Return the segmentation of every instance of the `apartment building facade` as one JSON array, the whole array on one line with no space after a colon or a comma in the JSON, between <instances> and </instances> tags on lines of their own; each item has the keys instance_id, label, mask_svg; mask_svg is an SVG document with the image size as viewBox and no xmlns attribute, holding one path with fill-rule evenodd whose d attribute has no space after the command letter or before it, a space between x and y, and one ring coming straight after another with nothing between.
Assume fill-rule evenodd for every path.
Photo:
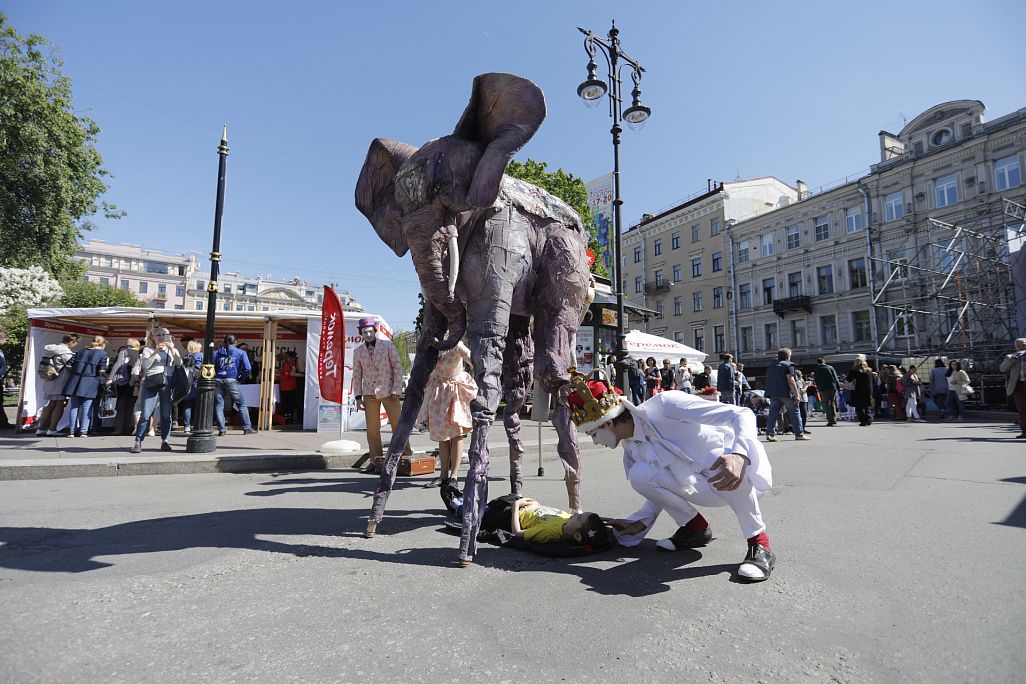
<instances>
[{"instance_id":1,"label":"apartment building facade","mask_svg":"<svg viewBox=\"0 0 1026 684\"><path fill-rule=\"evenodd\" d=\"M1011 341L1026 322L1013 320L1015 295L1008 280L1007 230L1022 230L1005 216L1005 198L1024 204L1023 168L1026 145L1026 108L988 123L984 121L984 104L978 101L962 100L935 105L912 120L897 134L880 131L880 160L857 180L799 199L794 203L731 225L727 233L734 244L729 265L734 307L731 325L739 356L756 373L773 361L777 347L791 347L798 362L811 365L817 356L878 352L899 357L934 354L979 359L982 366L989 365L987 354L1011 347Z\"/></svg>"},{"instance_id":2,"label":"apartment building facade","mask_svg":"<svg viewBox=\"0 0 1026 684\"><path fill-rule=\"evenodd\" d=\"M730 309L732 296L729 277L730 245L726 225L748 216L753 216L797 200L797 190L774 177L711 184L706 192L689 198L659 213L646 215L638 224L629 228L622 237L623 293L657 313L645 322L645 331L681 342L712 355L734 351L735 346L730 331Z\"/></svg>"},{"instance_id":3,"label":"apartment building facade","mask_svg":"<svg viewBox=\"0 0 1026 684\"><path fill-rule=\"evenodd\" d=\"M85 280L105 284L131 292L148 306L154 308L203 311L207 306L209 273L195 254L170 254L138 246L93 240L80 245L77 257L87 265ZM235 272L221 273L219 283L218 308L225 311L247 311L260 312L305 309L317 310L322 306L323 286L311 284L298 278L283 281L261 276L250 278ZM362 305L347 291L337 291L345 311L363 311Z\"/></svg>"}]
</instances>

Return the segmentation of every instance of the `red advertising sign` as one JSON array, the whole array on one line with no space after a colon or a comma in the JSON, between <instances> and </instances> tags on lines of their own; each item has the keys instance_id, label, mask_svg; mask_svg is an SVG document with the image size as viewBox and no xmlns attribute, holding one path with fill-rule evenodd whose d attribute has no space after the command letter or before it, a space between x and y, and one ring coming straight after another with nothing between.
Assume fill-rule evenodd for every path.
<instances>
[{"instance_id":1,"label":"red advertising sign","mask_svg":"<svg viewBox=\"0 0 1026 684\"><path fill-rule=\"evenodd\" d=\"M331 402L342 403L343 397L344 348L345 338L345 327L343 310L339 298L331 287L325 285L322 308L322 323L318 361L318 377L321 397Z\"/></svg>"}]
</instances>

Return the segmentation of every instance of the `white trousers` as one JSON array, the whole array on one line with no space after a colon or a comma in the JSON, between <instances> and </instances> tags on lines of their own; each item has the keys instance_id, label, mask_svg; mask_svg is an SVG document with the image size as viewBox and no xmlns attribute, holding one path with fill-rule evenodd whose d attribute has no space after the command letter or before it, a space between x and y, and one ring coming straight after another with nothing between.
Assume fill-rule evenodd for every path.
<instances>
[{"instance_id":1,"label":"white trousers","mask_svg":"<svg viewBox=\"0 0 1026 684\"><path fill-rule=\"evenodd\" d=\"M698 514L696 507L711 507L728 506L735 512L743 535L747 540L765 530L757 494L747 477L738 489L731 491L717 491L708 481L705 475L699 474L694 493L685 493L684 487L668 469L642 461L632 465L628 478L633 489L646 499L669 513L678 526L683 526Z\"/></svg>"},{"instance_id":2,"label":"white trousers","mask_svg":"<svg viewBox=\"0 0 1026 684\"><path fill-rule=\"evenodd\" d=\"M910 395L907 400L906 407L906 414L909 419L919 419L920 417L918 410L917 403L914 395Z\"/></svg>"}]
</instances>

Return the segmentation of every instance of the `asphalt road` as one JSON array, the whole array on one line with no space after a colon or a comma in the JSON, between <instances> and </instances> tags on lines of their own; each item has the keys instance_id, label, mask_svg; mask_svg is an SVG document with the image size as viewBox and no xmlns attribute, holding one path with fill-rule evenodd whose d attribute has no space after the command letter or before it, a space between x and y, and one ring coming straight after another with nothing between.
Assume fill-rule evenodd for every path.
<instances>
[{"instance_id":1,"label":"asphalt road","mask_svg":"<svg viewBox=\"0 0 1026 684\"><path fill-rule=\"evenodd\" d=\"M185 475L0 482L0 682L330 681L353 682L689 681L742 682L1020 682L1026 667L1026 586L1026 447L1009 424L876 424L868 430L847 424L828 429L814 425L813 442L768 444L776 482L763 507L779 563L771 581L751 586L734 581L733 572L746 550L729 509L707 511L717 538L705 549L673 554L657 551L653 538L637 549L619 549L594 557L554 560L485 545L470 569L455 567L457 539L441 532L439 492L414 479L398 485L376 539L361 538L374 479L351 470L309 473ZM613 516L631 512L640 501L626 485L618 453L591 450L585 454L584 507ZM552 454L541 479L529 467L525 493L547 503L564 505L566 495ZM507 493L505 462L493 463L492 495ZM657 537L672 534L674 525L665 517L656 526Z\"/></svg>"}]
</instances>

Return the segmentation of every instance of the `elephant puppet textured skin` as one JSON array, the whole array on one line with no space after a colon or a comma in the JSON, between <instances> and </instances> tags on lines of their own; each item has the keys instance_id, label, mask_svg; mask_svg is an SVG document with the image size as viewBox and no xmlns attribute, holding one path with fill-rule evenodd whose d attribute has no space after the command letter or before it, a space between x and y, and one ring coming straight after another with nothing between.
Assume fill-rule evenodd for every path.
<instances>
[{"instance_id":1,"label":"elephant puppet textured skin","mask_svg":"<svg viewBox=\"0 0 1026 684\"><path fill-rule=\"evenodd\" d=\"M522 403L530 384L532 355L534 376L554 395L569 380L568 369L574 357L571 343L578 326L590 278L586 257L586 235L578 215L565 203L533 185L503 175L509 160L533 135L546 115L542 90L525 78L492 72L475 78L469 104L452 134L430 141L418 149L392 140L373 140L356 187L356 204L378 234L400 257L410 251L427 303L427 326L419 344L403 410L381 472L368 522L368 535L382 518L399 459L423 399L423 388L440 352L467 336L479 390L472 404L473 426L469 447L470 469L465 483L464 520L459 559L469 561L475 552L479 519L487 501L488 435L504 390L511 401ZM567 406L559 406L551 416L559 437L557 451L564 464L570 507L579 509L580 453ZM517 468L511 477L513 489L519 490L519 420L510 413L504 416Z\"/></svg>"}]
</instances>

